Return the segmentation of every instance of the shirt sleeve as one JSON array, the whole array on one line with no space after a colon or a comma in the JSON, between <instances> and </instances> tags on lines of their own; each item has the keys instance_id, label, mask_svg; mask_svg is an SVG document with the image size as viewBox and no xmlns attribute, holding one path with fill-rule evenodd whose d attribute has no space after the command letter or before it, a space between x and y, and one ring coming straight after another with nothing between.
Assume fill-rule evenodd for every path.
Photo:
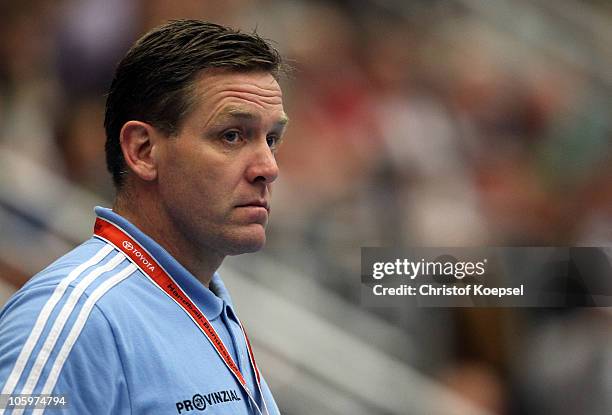
<instances>
[{"instance_id":1,"label":"shirt sleeve","mask_svg":"<svg viewBox=\"0 0 612 415\"><path fill-rule=\"evenodd\" d=\"M65 396L67 406L62 410L62 414L104 414L131 413L128 387L112 329L103 313L96 306L86 307L87 295L82 295L73 305L65 300L71 291L70 287L60 301L52 309L47 305L51 302L52 289L38 288L19 293L10 300L0 314L0 383L3 394L15 395L24 393L35 394L47 393ZM24 413L42 413L28 408ZM9 409L5 414L13 414Z\"/></svg>"}]
</instances>

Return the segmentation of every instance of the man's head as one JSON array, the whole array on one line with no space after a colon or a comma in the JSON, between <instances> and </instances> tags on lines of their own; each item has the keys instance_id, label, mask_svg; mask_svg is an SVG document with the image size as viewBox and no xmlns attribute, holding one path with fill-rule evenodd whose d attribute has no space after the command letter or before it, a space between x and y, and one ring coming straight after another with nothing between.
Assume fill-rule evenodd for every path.
<instances>
[{"instance_id":1,"label":"man's head","mask_svg":"<svg viewBox=\"0 0 612 415\"><path fill-rule=\"evenodd\" d=\"M139 120L150 124L169 136L176 135L184 118L193 108L195 100L194 91L194 81L201 70L218 68L236 72L264 71L277 77L282 68L281 56L270 44L255 34L246 34L216 24L195 20L181 20L170 22L152 30L137 41L118 65L107 98L104 124L106 132L106 153L107 167L112 176L115 186L120 190L127 172L120 144L120 133L123 126L128 120Z\"/></svg>"},{"instance_id":2,"label":"man's head","mask_svg":"<svg viewBox=\"0 0 612 415\"><path fill-rule=\"evenodd\" d=\"M118 189L118 199L127 191L129 195L132 213L137 210L141 220L152 222L148 231L171 240L167 245L181 245L183 249L212 253L218 258L228 255L259 250L265 242L265 227L268 219L271 184L279 174L274 154L288 122L282 105L282 94L276 78L281 63L278 53L258 36L244 34L216 25L195 21L175 21L154 30L137 42L120 64L108 97L105 123L107 134L107 162Z\"/></svg>"}]
</instances>

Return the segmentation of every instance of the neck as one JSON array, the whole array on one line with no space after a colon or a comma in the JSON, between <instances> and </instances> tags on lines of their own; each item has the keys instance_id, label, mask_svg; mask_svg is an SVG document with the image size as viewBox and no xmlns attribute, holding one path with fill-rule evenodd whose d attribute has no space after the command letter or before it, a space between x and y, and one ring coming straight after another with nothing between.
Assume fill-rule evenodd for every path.
<instances>
[{"instance_id":1,"label":"neck","mask_svg":"<svg viewBox=\"0 0 612 415\"><path fill-rule=\"evenodd\" d=\"M112 210L126 219L158 243L203 284L208 288L215 271L219 268L224 258L223 254L219 255L199 246L185 237L185 233L180 231L180 226L173 221L161 206L145 196L148 192L127 191L123 190L118 194Z\"/></svg>"}]
</instances>

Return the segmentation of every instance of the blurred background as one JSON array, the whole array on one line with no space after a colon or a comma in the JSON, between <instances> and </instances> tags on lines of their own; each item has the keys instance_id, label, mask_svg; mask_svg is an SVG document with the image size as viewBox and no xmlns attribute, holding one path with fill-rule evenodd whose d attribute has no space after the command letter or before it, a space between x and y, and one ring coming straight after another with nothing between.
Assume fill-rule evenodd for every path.
<instances>
[{"instance_id":1,"label":"blurred background","mask_svg":"<svg viewBox=\"0 0 612 415\"><path fill-rule=\"evenodd\" d=\"M202 18L272 38L294 70L282 82L291 125L278 157L282 175L276 183L267 248L261 253L228 259L221 270L255 343L256 354L284 414L612 414L612 314L609 309L579 307L554 310L530 309L485 309L365 308L360 301L360 246L611 246L612 237L612 3L608 0L342 0L331 1L161 0L1 0L0 9L0 305L30 277L91 234L94 205L112 206L113 190L104 166L103 100L115 66L132 42L149 29L172 18Z\"/></svg>"}]
</instances>

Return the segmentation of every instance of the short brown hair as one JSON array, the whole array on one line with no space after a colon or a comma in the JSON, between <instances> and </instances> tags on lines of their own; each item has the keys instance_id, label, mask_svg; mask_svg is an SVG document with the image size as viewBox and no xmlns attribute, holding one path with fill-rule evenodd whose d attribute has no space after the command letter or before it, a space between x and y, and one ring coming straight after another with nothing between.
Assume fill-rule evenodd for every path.
<instances>
[{"instance_id":1,"label":"short brown hair","mask_svg":"<svg viewBox=\"0 0 612 415\"><path fill-rule=\"evenodd\" d=\"M256 34L248 34L216 24L195 20L174 20L152 30L139 39L126 54L117 67L107 98L104 124L106 132L106 143L105 147L107 167L117 188L123 184L125 165L119 138L121 129L128 120L138 120L146 122L168 135L177 134L182 120L192 107L193 102L191 88L195 77L202 69L219 68L243 72L263 70L277 77L282 67L280 54L270 43Z\"/></svg>"}]
</instances>

